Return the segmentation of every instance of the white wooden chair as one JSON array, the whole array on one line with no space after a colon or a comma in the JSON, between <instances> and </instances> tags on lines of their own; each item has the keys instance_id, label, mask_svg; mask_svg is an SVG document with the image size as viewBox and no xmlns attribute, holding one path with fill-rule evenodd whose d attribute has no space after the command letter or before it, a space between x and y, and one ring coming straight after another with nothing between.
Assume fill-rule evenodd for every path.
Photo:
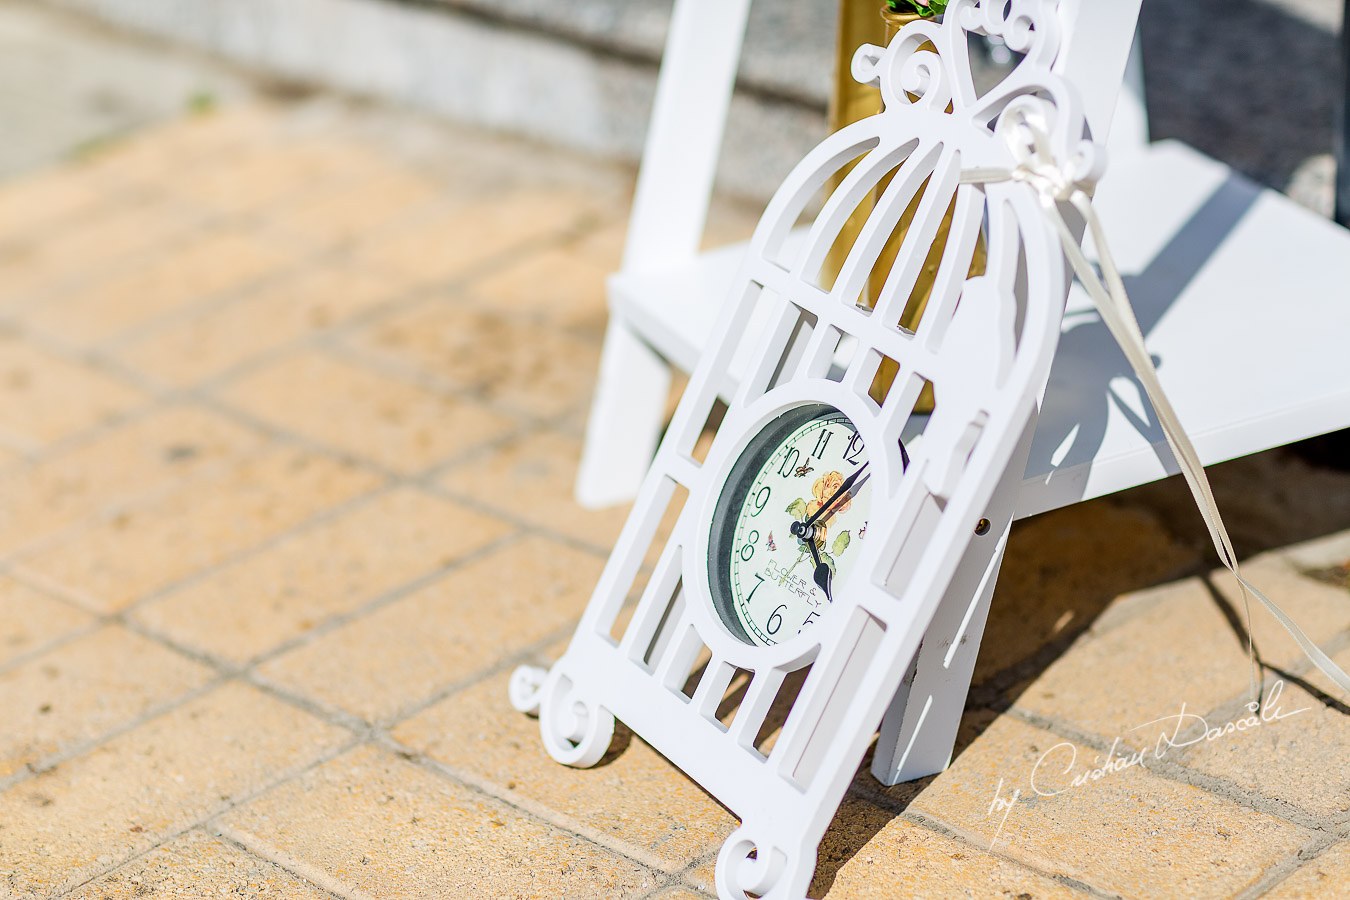
<instances>
[{"instance_id":1,"label":"white wooden chair","mask_svg":"<svg viewBox=\"0 0 1350 900\"><path fill-rule=\"evenodd\" d=\"M1095 200L1158 366L1163 383L1206 464L1228 459L1350 425L1350 367L1344 363L1344 336L1350 332L1350 234L1177 142L1149 144L1138 90L1115 109L1139 10L1139 0L1112 3L1060 0L1069 39L1054 68L1078 87L1094 136L1113 131L1111 164ZM693 370L745 251L743 245L698 253L749 0L677 0L621 268L608 282L611 317L576 490L579 502L596 507L629 499L640 483L656 444L672 367ZM1009 472L986 512L994 533L971 547L931 623L910 674L883 724L873 773L887 784L923 776L946 767L961 713L1011 520L1143 483L1178 471L1152 413L1085 294L1071 291L1060 346L1034 433L1024 435L1025 473ZM723 396L733 393L738 371L733 363Z\"/></svg>"},{"instance_id":2,"label":"white wooden chair","mask_svg":"<svg viewBox=\"0 0 1350 900\"><path fill-rule=\"evenodd\" d=\"M1350 310L1350 234L1271 191L1258 188L1222 165L1175 141L1149 144L1140 83L1118 96L1140 0L1109 4L1062 0L1070 30L1069 48L1057 68L1079 86L1095 135L1110 134L1111 170L1097 192L1097 210L1116 242L1115 252L1160 364L1162 378L1206 463L1210 464L1350 425L1350 379L1340 351ZM676 0L621 268L608 283L612 316L575 493L583 506L603 506L631 499L655 449L671 368L691 371L708 337L725 289L745 249L741 244L698 253L749 0ZM1124 362L1120 355L1083 353L1065 361L1049 391L1017 513L1019 517L1123 489L1175 472L1157 430L1139 426L1145 416L1124 385L1110 389ZM1070 310L1088 310L1087 298L1077 292ZM1070 316L1065 333L1082 327L1081 317Z\"/></svg>"}]
</instances>

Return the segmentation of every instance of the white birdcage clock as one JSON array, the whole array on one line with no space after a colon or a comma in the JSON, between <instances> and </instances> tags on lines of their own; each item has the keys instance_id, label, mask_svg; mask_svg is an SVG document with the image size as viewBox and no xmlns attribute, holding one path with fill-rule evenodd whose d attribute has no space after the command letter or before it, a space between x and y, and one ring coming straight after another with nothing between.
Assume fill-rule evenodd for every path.
<instances>
[{"instance_id":1,"label":"white birdcage clock","mask_svg":"<svg viewBox=\"0 0 1350 900\"><path fill-rule=\"evenodd\" d=\"M814 871L817 846L920 645L927 626L1035 414L1058 337L1068 282L1057 236L1042 214L1038 192L1027 183L966 184L960 175L974 168L1014 169L1020 161L1016 121L1034 121L1058 160L1091 161L1082 115L1050 68L1060 43L1052 0L953 0L942 24L922 21L905 27L886 50L863 46L854 59L854 76L881 86L886 110L832 135L797 166L768 206L742 264L712 346L693 376L567 653L549 671L521 669L512 683L514 703L539 713L543 741L555 760L574 766L594 765L609 747L616 716L742 818L718 856L716 875L720 897L802 898ZM977 97L967 57L967 32L998 35L1025 58L1000 86ZM949 206L950 230L926 309L914 333L896 325ZM859 200L879 190L875 205L830 290L820 286L826 255ZM912 222L873 310L857 304L874 264L906 208L921 194ZM696 459L695 446L727 384L751 316L763 323L705 459ZM620 624L644 560L681 489L688 493L626 625ZM836 172L857 161L806 229L793 230L809 202ZM981 233L989 254L984 275L968 276ZM766 741L766 719L775 703L787 712L780 730ZM746 681L738 707L718 717L732 683ZM914 412L926 383L936 398L931 416ZM882 364L899 373L883 392L876 387Z\"/></svg>"}]
</instances>

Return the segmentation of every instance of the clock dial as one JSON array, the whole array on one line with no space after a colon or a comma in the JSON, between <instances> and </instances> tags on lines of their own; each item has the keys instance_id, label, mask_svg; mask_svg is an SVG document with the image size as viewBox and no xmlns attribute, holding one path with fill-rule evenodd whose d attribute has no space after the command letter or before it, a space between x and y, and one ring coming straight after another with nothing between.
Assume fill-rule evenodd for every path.
<instances>
[{"instance_id":1,"label":"clock dial","mask_svg":"<svg viewBox=\"0 0 1350 900\"><path fill-rule=\"evenodd\" d=\"M769 426L744 452L727 483L712 533L710 569L716 606L733 633L755 645L773 645L796 636L830 610L834 584L844 584L865 539L871 496L867 448L850 419L832 408L816 406L793 411Z\"/></svg>"}]
</instances>

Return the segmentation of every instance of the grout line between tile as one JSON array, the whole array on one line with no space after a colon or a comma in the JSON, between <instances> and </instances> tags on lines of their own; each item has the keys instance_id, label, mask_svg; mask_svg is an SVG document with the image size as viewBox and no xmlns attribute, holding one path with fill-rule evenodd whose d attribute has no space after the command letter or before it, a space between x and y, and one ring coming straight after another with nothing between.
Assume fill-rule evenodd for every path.
<instances>
[{"instance_id":1,"label":"grout line between tile","mask_svg":"<svg viewBox=\"0 0 1350 900\"><path fill-rule=\"evenodd\" d=\"M373 896L330 876L320 868L309 864L263 842L253 840L252 835L226 825L217 825L207 829L207 833L213 833L251 855L268 862L314 885L331 896L345 900L377 900Z\"/></svg>"},{"instance_id":2,"label":"grout line between tile","mask_svg":"<svg viewBox=\"0 0 1350 900\"><path fill-rule=\"evenodd\" d=\"M338 900L362 900L367 896L358 892L346 892L332 879L322 872L279 853L268 855L259 852L235 836L233 829L222 827L213 830L198 826L202 833L219 839L242 852L300 879L316 889Z\"/></svg>"},{"instance_id":3,"label":"grout line between tile","mask_svg":"<svg viewBox=\"0 0 1350 900\"><path fill-rule=\"evenodd\" d=\"M898 815L904 820L985 854L998 858L1076 891L1101 900L1122 900L1121 895L1097 887L1085 881L1046 870L1030 861L984 845L962 829L929 813L906 810Z\"/></svg>"},{"instance_id":4,"label":"grout line between tile","mask_svg":"<svg viewBox=\"0 0 1350 900\"><path fill-rule=\"evenodd\" d=\"M1256 900L1287 879L1304 866L1310 864L1341 840L1335 836L1320 834L1316 835L1295 852L1268 868L1258 879L1234 896L1231 900Z\"/></svg>"},{"instance_id":5,"label":"grout line between tile","mask_svg":"<svg viewBox=\"0 0 1350 900\"><path fill-rule=\"evenodd\" d=\"M98 617L89 622L66 632L47 642L16 656L0 665L0 676L29 664L38 658L94 633L105 626L106 622ZM65 605L83 612L88 612L63 598L54 598Z\"/></svg>"},{"instance_id":6,"label":"grout line between tile","mask_svg":"<svg viewBox=\"0 0 1350 900\"><path fill-rule=\"evenodd\" d=\"M547 827L560 831L626 860L650 872L660 888L668 885L673 874L660 865L643 859L647 854L634 854L637 848L609 838L597 830L592 829L541 805L536 810L533 803L527 805L503 798L482 788L473 781L466 780L449 767L396 741L382 730L372 740L373 744L386 752L392 753L421 769L504 806Z\"/></svg>"},{"instance_id":7,"label":"grout line between tile","mask_svg":"<svg viewBox=\"0 0 1350 900\"><path fill-rule=\"evenodd\" d=\"M361 605L346 612L333 615L293 638L283 642L252 658L246 664L246 668L255 668L297 648L307 645L347 624L398 601L442 580L480 556L496 552L517 542L521 536L519 532L510 532L485 545L474 553L454 560L387 590Z\"/></svg>"},{"instance_id":8,"label":"grout line between tile","mask_svg":"<svg viewBox=\"0 0 1350 900\"><path fill-rule=\"evenodd\" d=\"M0 793L8 791L75 758L82 756L122 735L130 732L150 721L169 713L209 693L229 680L229 676L218 674L197 687L152 706L144 712L90 739L78 742L63 750L28 764L15 773L0 779Z\"/></svg>"},{"instance_id":9,"label":"grout line between tile","mask_svg":"<svg viewBox=\"0 0 1350 900\"><path fill-rule=\"evenodd\" d=\"M212 820L269 792L277 787L289 782L365 742L359 738L352 738L320 752L316 757L305 763L282 771L274 778L265 782L263 786L238 798L234 797L184 827L165 835L151 846L127 857L118 859L92 873L81 882L59 890L53 897L65 896L117 869L129 861L138 858L175 840L198 828L206 828Z\"/></svg>"}]
</instances>

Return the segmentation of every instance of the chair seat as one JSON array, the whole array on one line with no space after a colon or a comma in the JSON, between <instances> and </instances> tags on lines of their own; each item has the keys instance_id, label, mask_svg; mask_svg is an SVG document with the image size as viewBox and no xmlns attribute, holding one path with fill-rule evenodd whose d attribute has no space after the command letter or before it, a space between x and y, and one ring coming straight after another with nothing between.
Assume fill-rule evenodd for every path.
<instances>
[{"instance_id":1,"label":"chair seat","mask_svg":"<svg viewBox=\"0 0 1350 900\"><path fill-rule=\"evenodd\" d=\"M1205 464L1228 460L1350 425L1350 233L1274 192L1260 187L1184 144L1165 140L1113 161L1094 201L1168 394ZM1080 287L1075 284L1017 505L1019 518L1163 478L1178 470L1130 369ZM687 268L658 273L618 273L608 282L613 311L633 323L675 367L690 371L709 342L721 303L740 263L745 245L731 245L705 253Z\"/></svg>"}]
</instances>

